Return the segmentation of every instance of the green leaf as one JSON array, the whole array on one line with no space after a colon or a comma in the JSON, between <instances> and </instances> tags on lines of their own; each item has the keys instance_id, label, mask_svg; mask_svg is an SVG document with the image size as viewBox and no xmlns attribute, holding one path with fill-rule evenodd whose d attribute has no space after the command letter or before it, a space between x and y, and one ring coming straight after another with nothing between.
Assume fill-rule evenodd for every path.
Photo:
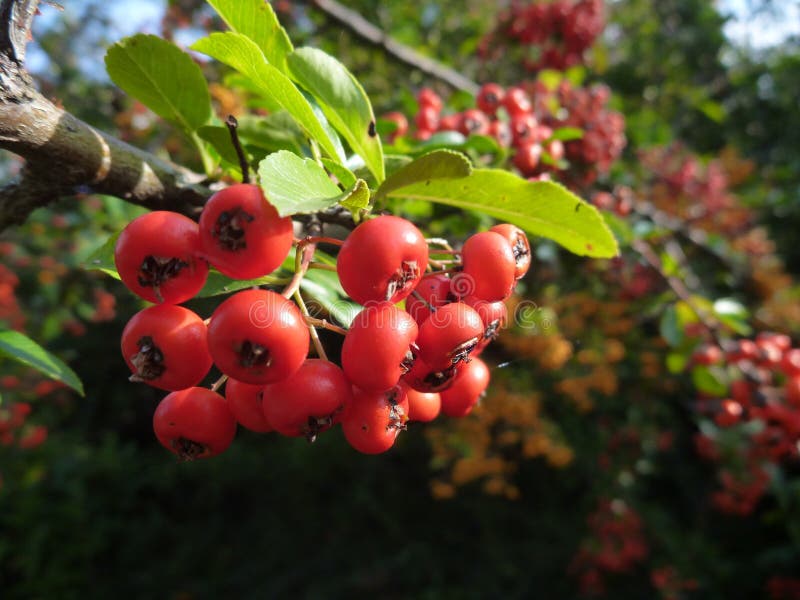
<instances>
[{"instance_id":1,"label":"green leaf","mask_svg":"<svg viewBox=\"0 0 800 600\"><path fill-rule=\"evenodd\" d=\"M672 352L666 356L666 365L669 372L673 374L678 374L682 373L688 363L689 357L686 353Z\"/></svg>"},{"instance_id":2,"label":"green leaf","mask_svg":"<svg viewBox=\"0 0 800 600\"><path fill-rule=\"evenodd\" d=\"M119 236L119 232L110 236L107 241L93 252L81 263L81 267L85 270L99 270L114 278L119 280L120 278L115 266L114 257L114 251L117 240Z\"/></svg>"},{"instance_id":3,"label":"green leaf","mask_svg":"<svg viewBox=\"0 0 800 600\"><path fill-rule=\"evenodd\" d=\"M210 98L207 85L200 68L190 56L171 43L156 36L140 34L122 40L109 48L105 58L106 68L113 82L131 96L143 103L155 113L188 133L193 132L208 122L212 114Z\"/></svg>"},{"instance_id":4,"label":"green leaf","mask_svg":"<svg viewBox=\"0 0 800 600\"><path fill-rule=\"evenodd\" d=\"M328 155L334 159L338 158L336 145L326 132L307 100L290 79L273 66L268 63L263 53L255 43L245 36L234 32L226 32L212 34L195 42L192 49L208 55L238 71L250 79L260 94L270 99L289 113L309 137L317 141Z\"/></svg>"},{"instance_id":5,"label":"green leaf","mask_svg":"<svg viewBox=\"0 0 800 600\"><path fill-rule=\"evenodd\" d=\"M664 311L660 321L660 333L662 338L672 347L677 347L684 341L684 329L679 319L678 314L674 306L668 306Z\"/></svg>"},{"instance_id":6,"label":"green leaf","mask_svg":"<svg viewBox=\"0 0 800 600\"><path fill-rule=\"evenodd\" d=\"M450 150L436 150L420 157L393 173L379 187L375 194L375 202L377 203L390 192L417 183L437 179L455 179L467 177L472 173L472 166L468 159L461 153Z\"/></svg>"},{"instance_id":7,"label":"green leaf","mask_svg":"<svg viewBox=\"0 0 800 600\"><path fill-rule=\"evenodd\" d=\"M554 140L569 141L583 138L584 132L582 129L573 127L563 127L555 130L548 140Z\"/></svg>"},{"instance_id":8,"label":"green leaf","mask_svg":"<svg viewBox=\"0 0 800 600\"><path fill-rule=\"evenodd\" d=\"M313 160L300 157L290 152L280 151L270 155L260 162L259 167L260 182L265 195L282 216L316 212L330 207L340 202L348 202L353 206L360 206L369 201L369 190L364 181L358 179L352 188L344 192L332 181L324 169Z\"/></svg>"},{"instance_id":9,"label":"green leaf","mask_svg":"<svg viewBox=\"0 0 800 600\"><path fill-rule=\"evenodd\" d=\"M714 302L713 309L714 314L721 322L739 335L747 336L752 333L752 329L747 320L749 316L747 308L737 301L730 298L722 298Z\"/></svg>"},{"instance_id":10,"label":"green leaf","mask_svg":"<svg viewBox=\"0 0 800 600\"><path fill-rule=\"evenodd\" d=\"M393 197L419 199L483 213L514 224L530 232L553 240L578 255L600 258L614 257L618 254L617 242L597 210L559 184L544 181L530 182L506 171L489 169L475 169L469 177L420 182L389 192L388 196Z\"/></svg>"},{"instance_id":11,"label":"green leaf","mask_svg":"<svg viewBox=\"0 0 800 600\"><path fill-rule=\"evenodd\" d=\"M695 387L698 391L720 398L725 397L728 392L728 387L724 381L724 376L719 369L702 366L697 366L692 371L692 379Z\"/></svg>"},{"instance_id":12,"label":"green leaf","mask_svg":"<svg viewBox=\"0 0 800 600\"><path fill-rule=\"evenodd\" d=\"M338 202L349 210L354 213L360 210L365 209L370 205L370 191L366 182L362 179L358 179Z\"/></svg>"},{"instance_id":13,"label":"green leaf","mask_svg":"<svg viewBox=\"0 0 800 600\"><path fill-rule=\"evenodd\" d=\"M349 300L340 284L335 272L313 269L308 271L301 283L301 288L304 293L312 297L314 301L305 301L310 315L320 319L326 312L341 325L348 327L363 307Z\"/></svg>"},{"instance_id":14,"label":"green leaf","mask_svg":"<svg viewBox=\"0 0 800 600\"><path fill-rule=\"evenodd\" d=\"M196 296L201 298L222 295L256 286L271 285L282 283L288 283L290 276L285 272L277 272L260 278L249 280L244 280L232 279L224 275L213 269L208 272L208 277L204 286Z\"/></svg>"},{"instance_id":15,"label":"green leaf","mask_svg":"<svg viewBox=\"0 0 800 600\"><path fill-rule=\"evenodd\" d=\"M268 62L283 72L287 73L286 60L287 55L293 51L293 46L285 30L280 24L271 5L263 0L208 0L209 4L213 7L230 29L245 36L254 42L263 52Z\"/></svg>"},{"instance_id":16,"label":"green leaf","mask_svg":"<svg viewBox=\"0 0 800 600\"><path fill-rule=\"evenodd\" d=\"M324 167L338 180L340 184L346 188L349 188L355 185L357 178L355 174L346 167L323 157L322 162Z\"/></svg>"},{"instance_id":17,"label":"green leaf","mask_svg":"<svg viewBox=\"0 0 800 600\"><path fill-rule=\"evenodd\" d=\"M355 153L362 157L366 165L379 183L384 179L383 153L380 139L375 129L375 117L369 99L359 82L338 60L319 49L304 47L296 50L286 58L293 79L314 96L331 124L344 138Z\"/></svg>"},{"instance_id":18,"label":"green leaf","mask_svg":"<svg viewBox=\"0 0 800 600\"><path fill-rule=\"evenodd\" d=\"M47 351L22 333L11 330L0 331L0 354L18 362L32 367L49 378L59 381L70 387L83 396L84 392L82 383L74 371L58 358Z\"/></svg>"}]
</instances>

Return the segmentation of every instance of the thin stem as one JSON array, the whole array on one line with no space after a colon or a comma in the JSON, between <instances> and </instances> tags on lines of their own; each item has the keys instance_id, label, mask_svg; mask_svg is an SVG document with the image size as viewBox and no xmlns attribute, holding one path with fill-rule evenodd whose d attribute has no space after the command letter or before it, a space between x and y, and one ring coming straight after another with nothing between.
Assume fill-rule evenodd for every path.
<instances>
[{"instance_id":1,"label":"thin stem","mask_svg":"<svg viewBox=\"0 0 800 600\"><path fill-rule=\"evenodd\" d=\"M329 360L317 332L316 327L308 322L310 316L306 305L298 289L294 294L294 298L307 322L310 336L315 347L318 357L324 360Z\"/></svg>"},{"instance_id":2,"label":"thin stem","mask_svg":"<svg viewBox=\"0 0 800 600\"><path fill-rule=\"evenodd\" d=\"M320 327L337 333L341 335L347 335L347 330L341 327L335 325L324 319L318 319L310 316L306 316L305 319L307 324L311 325L315 327Z\"/></svg>"},{"instance_id":3,"label":"thin stem","mask_svg":"<svg viewBox=\"0 0 800 600\"><path fill-rule=\"evenodd\" d=\"M344 241L340 239L322 236L307 236L307 237L297 241L298 245L301 244L316 244L323 243L340 246L343 245Z\"/></svg>"},{"instance_id":4,"label":"thin stem","mask_svg":"<svg viewBox=\"0 0 800 600\"><path fill-rule=\"evenodd\" d=\"M463 270L460 265L455 267L445 268L438 270L425 273L422 277L422 279L433 276L446 273L457 273Z\"/></svg>"},{"instance_id":5,"label":"thin stem","mask_svg":"<svg viewBox=\"0 0 800 600\"><path fill-rule=\"evenodd\" d=\"M417 290L413 290L411 295L421 302L432 312L436 312L437 308L430 304Z\"/></svg>"},{"instance_id":6,"label":"thin stem","mask_svg":"<svg viewBox=\"0 0 800 600\"><path fill-rule=\"evenodd\" d=\"M442 246L444 249L452 251L452 248L449 241L444 238L426 238L425 240L428 245L435 245Z\"/></svg>"},{"instance_id":7,"label":"thin stem","mask_svg":"<svg viewBox=\"0 0 800 600\"><path fill-rule=\"evenodd\" d=\"M229 115L225 123L227 128L228 128L231 140L237 155L242 173L242 183L250 183L249 171L249 167L244 150L241 144L238 134L238 121L233 115Z\"/></svg>"},{"instance_id":8,"label":"thin stem","mask_svg":"<svg viewBox=\"0 0 800 600\"><path fill-rule=\"evenodd\" d=\"M215 392L218 391L221 386L227 381L228 377L228 375L223 374L222 376L213 383L210 390Z\"/></svg>"},{"instance_id":9,"label":"thin stem","mask_svg":"<svg viewBox=\"0 0 800 600\"><path fill-rule=\"evenodd\" d=\"M336 272L338 268L334 265L331 265L319 262L310 262L308 267L311 269L317 269Z\"/></svg>"},{"instance_id":10,"label":"thin stem","mask_svg":"<svg viewBox=\"0 0 800 600\"><path fill-rule=\"evenodd\" d=\"M328 238L321 236L309 235L305 238L297 241L295 260L295 272L291 280L281 294L286 298L291 298L299 288L302 280L306 273L312 261L316 248L317 243L330 240L340 243L340 241L333 238ZM317 219L312 219L307 226L309 232L322 233L322 224Z\"/></svg>"}]
</instances>

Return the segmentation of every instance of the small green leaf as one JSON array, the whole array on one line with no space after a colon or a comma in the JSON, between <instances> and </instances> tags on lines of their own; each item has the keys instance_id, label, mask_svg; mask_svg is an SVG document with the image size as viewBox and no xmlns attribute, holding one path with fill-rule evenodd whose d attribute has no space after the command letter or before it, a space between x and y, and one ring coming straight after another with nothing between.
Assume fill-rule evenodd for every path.
<instances>
[{"instance_id":1,"label":"small green leaf","mask_svg":"<svg viewBox=\"0 0 800 600\"><path fill-rule=\"evenodd\" d=\"M467 177L472 173L472 166L468 159L461 153L450 150L435 150L416 159L392 174L381 184L375 194L375 202L380 202L383 197L395 190L417 183L437 179L455 179Z\"/></svg>"},{"instance_id":2,"label":"small green leaf","mask_svg":"<svg viewBox=\"0 0 800 600\"><path fill-rule=\"evenodd\" d=\"M230 32L214 33L195 42L192 49L208 55L238 71L250 79L260 94L268 98L288 112L309 137L317 141L326 153L334 160L339 157L335 143L327 133L307 100L290 79L273 66L268 63L263 53L255 43L242 34Z\"/></svg>"},{"instance_id":3,"label":"small green leaf","mask_svg":"<svg viewBox=\"0 0 800 600\"><path fill-rule=\"evenodd\" d=\"M660 321L660 333L662 338L672 347L677 347L684 341L684 329L678 317L677 311L674 306L668 306L664 311Z\"/></svg>"},{"instance_id":4,"label":"small green leaf","mask_svg":"<svg viewBox=\"0 0 800 600\"><path fill-rule=\"evenodd\" d=\"M573 127L563 127L555 130L548 140L553 140L568 141L580 139L583 137L584 133L582 129Z\"/></svg>"},{"instance_id":5,"label":"small green leaf","mask_svg":"<svg viewBox=\"0 0 800 600\"><path fill-rule=\"evenodd\" d=\"M0 354L18 362L32 367L49 378L59 381L70 387L83 396L84 392L82 383L74 371L58 358L47 351L22 333L11 330L0 331Z\"/></svg>"},{"instance_id":6,"label":"small green leaf","mask_svg":"<svg viewBox=\"0 0 800 600\"><path fill-rule=\"evenodd\" d=\"M370 191L366 182L362 179L358 179L345 194L347 194L339 200L340 204L354 213L362 209L366 209L369 205L370 201Z\"/></svg>"},{"instance_id":7,"label":"small green leaf","mask_svg":"<svg viewBox=\"0 0 800 600\"><path fill-rule=\"evenodd\" d=\"M271 5L263 0L207 0L231 30L244 35L254 42L263 52L268 62L284 73L287 73L286 60L287 55L292 52L293 46L285 30L280 24Z\"/></svg>"},{"instance_id":8,"label":"small green leaf","mask_svg":"<svg viewBox=\"0 0 800 600\"><path fill-rule=\"evenodd\" d=\"M716 368L697 366L692 371L692 378L694 386L699 391L717 397L724 397L728 392L728 387L724 381L724 375Z\"/></svg>"},{"instance_id":9,"label":"small green leaf","mask_svg":"<svg viewBox=\"0 0 800 600\"><path fill-rule=\"evenodd\" d=\"M81 267L85 270L99 270L114 278L119 280L120 277L116 269L114 258L114 251L117 240L119 236L119 232L110 236L107 241L93 252L82 262Z\"/></svg>"},{"instance_id":10,"label":"small green leaf","mask_svg":"<svg viewBox=\"0 0 800 600\"><path fill-rule=\"evenodd\" d=\"M287 57L287 62L294 80L314 96L331 124L343 137L355 153L362 157L366 165L379 183L384 179L383 153L380 139L376 131L375 117L369 99L359 82L338 60L321 50L314 48L304 47L296 50Z\"/></svg>"},{"instance_id":11,"label":"small green leaf","mask_svg":"<svg viewBox=\"0 0 800 600\"><path fill-rule=\"evenodd\" d=\"M357 182L353 189L343 192L330 178L323 168L311 159L300 157L288 151L280 151L270 155L259 163L259 174L261 186L266 196L281 216L316 212L330 207L352 196L351 201L355 203L364 202L359 198L364 192L366 184Z\"/></svg>"},{"instance_id":12,"label":"small green leaf","mask_svg":"<svg viewBox=\"0 0 800 600\"><path fill-rule=\"evenodd\" d=\"M476 169L467 178L432 180L417 183L391 191L386 195L393 197L419 199L483 213L514 224L530 232L553 240L578 255L600 258L614 257L618 254L617 242L597 210L562 186L552 182L530 182L506 171L489 169Z\"/></svg>"},{"instance_id":13,"label":"small green leaf","mask_svg":"<svg viewBox=\"0 0 800 600\"><path fill-rule=\"evenodd\" d=\"M685 353L675 352L670 352L666 358L666 365L669 372L673 374L678 374L682 373L688 363L689 356Z\"/></svg>"},{"instance_id":14,"label":"small green leaf","mask_svg":"<svg viewBox=\"0 0 800 600\"><path fill-rule=\"evenodd\" d=\"M189 134L208 122L212 114L210 98L207 85L200 68L189 55L170 42L153 35L139 34L122 40L109 48L105 58L105 63L109 75L116 85L151 109L156 114L179 127Z\"/></svg>"}]
</instances>

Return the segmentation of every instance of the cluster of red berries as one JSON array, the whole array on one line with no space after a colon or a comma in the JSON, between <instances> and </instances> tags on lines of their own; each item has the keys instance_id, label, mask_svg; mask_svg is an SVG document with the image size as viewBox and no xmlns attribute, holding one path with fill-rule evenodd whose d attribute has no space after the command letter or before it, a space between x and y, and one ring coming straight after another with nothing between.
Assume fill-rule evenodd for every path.
<instances>
[{"instance_id":1,"label":"cluster of red berries","mask_svg":"<svg viewBox=\"0 0 800 600\"><path fill-rule=\"evenodd\" d=\"M583 63L585 51L590 48L605 26L602 0L553 0L555 1L525 3L513 2L510 8L499 15L497 24L491 33L486 35L479 46L479 56L489 63L503 59L507 60L510 51L513 57L516 47L523 53L519 60L525 69L533 72L548 68L561 70Z\"/></svg>"},{"instance_id":2,"label":"cluster of red berries","mask_svg":"<svg viewBox=\"0 0 800 600\"><path fill-rule=\"evenodd\" d=\"M349 443L360 452L377 453L389 449L408 420L430 421L441 412L457 417L469 413L489 383L488 367L476 357L495 336L505 320L505 300L531 263L531 252L525 233L506 223L469 237L460 250L430 248L422 233L408 220L386 215L364 221L341 243L336 268L344 292L364 307L346 331L341 354L342 368L322 358L309 358L309 320L290 298L297 289L290 284L282 293L258 288L236 292L221 303L207 321L180 305L202 289L210 266L235 279L252 279L273 272L285 259L294 243L292 219L280 217L256 185L237 184L211 196L197 223L179 214L161 211L148 213L131 222L119 236L114 257L122 281L135 294L157 304L136 313L122 333L122 352L135 380L171 392L154 412L154 433L166 448L186 459L216 455L229 446L235 434L237 422L246 428L312 439L339 422ZM214 364L227 379L224 397L214 389L198 387ZM446 256L439 261L430 254Z\"/></svg>"},{"instance_id":3,"label":"cluster of red berries","mask_svg":"<svg viewBox=\"0 0 800 600\"><path fill-rule=\"evenodd\" d=\"M570 565L570 570L578 575L582 592L587 595L603 593L605 576L629 572L643 562L649 553L649 547L644 536L643 523L638 513L621 500L602 500L595 511L588 518L590 536L584 540Z\"/></svg>"},{"instance_id":4,"label":"cluster of red berries","mask_svg":"<svg viewBox=\"0 0 800 600\"><path fill-rule=\"evenodd\" d=\"M416 128L415 137L423 141L438 132L457 131L464 135L484 135L493 137L501 147L514 149L512 162L524 177L548 179L549 173L564 170L564 158L569 159L571 168L563 175L581 185L589 185L602 173L606 173L625 146L624 119L620 114L607 109L610 93L607 87L598 85L587 88L575 87L564 80L553 92L540 80L527 85L505 88L495 83L483 84L476 98L476 107L461 112L443 114L443 100L429 88L422 89L417 96L419 109L414 118ZM397 125L390 140L408 134L408 121L402 113L392 112L383 117ZM566 127L580 129L583 133L581 138L564 141L558 139L557 131Z\"/></svg>"},{"instance_id":5,"label":"cluster of red berries","mask_svg":"<svg viewBox=\"0 0 800 600\"><path fill-rule=\"evenodd\" d=\"M720 375L728 378L728 395L721 398L702 393L694 406L700 415L712 419L717 427L717 434L701 433L696 438L697 449L704 458L719 462L735 458L734 462L720 472L721 490L712 498L717 507L727 513L745 515L752 512L767 489L770 479L764 467L800 459L800 348L792 347L791 339L783 334L764 332L753 340L743 339L732 343L724 349L715 344L704 344L695 351L692 358L693 364L708 368L715 368ZM725 441L735 435L740 455L733 457L728 456L731 444ZM747 426L758 421L759 427Z\"/></svg>"}]
</instances>

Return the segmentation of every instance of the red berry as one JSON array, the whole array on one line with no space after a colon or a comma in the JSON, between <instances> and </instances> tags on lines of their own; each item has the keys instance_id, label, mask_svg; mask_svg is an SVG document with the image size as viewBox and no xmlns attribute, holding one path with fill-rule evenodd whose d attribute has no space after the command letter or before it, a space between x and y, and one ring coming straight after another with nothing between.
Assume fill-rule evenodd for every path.
<instances>
[{"instance_id":1,"label":"red berry","mask_svg":"<svg viewBox=\"0 0 800 600\"><path fill-rule=\"evenodd\" d=\"M410 347L417 337L418 327L412 317L389 302L382 302L363 309L354 319L346 335L342 349L341 360L344 371L351 382L358 387L368 391L384 391L395 386L402 375L410 368L413 358Z\"/></svg>"},{"instance_id":2,"label":"red berry","mask_svg":"<svg viewBox=\"0 0 800 600\"><path fill-rule=\"evenodd\" d=\"M458 300L450 291L450 278L445 274L436 274L424 277L417 286L414 293L406 299L406 310L414 319L419 326L431 315L431 306L435 309Z\"/></svg>"},{"instance_id":3,"label":"red berry","mask_svg":"<svg viewBox=\"0 0 800 600\"><path fill-rule=\"evenodd\" d=\"M455 114L451 114L447 115L441 117L438 124L438 131L458 131L461 129L462 117L463 116L459 113Z\"/></svg>"},{"instance_id":4,"label":"red berry","mask_svg":"<svg viewBox=\"0 0 800 600\"><path fill-rule=\"evenodd\" d=\"M533 114L523 114L513 118L510 123L510 128L512 135L513 142L515 146L521 146L527 143L535 142L539 142L534 136L538 126L538 122L536 118Z\"/></svg>"},{"instance_id":5,"label":"red berry","mask_svg":"<svg viewBox=\"0 0 800 600\"><path fill-rule=\"evenodd\" d=\"M428 248L424 236L410 221L394 216L380 216L360 224L349 236L342 246L337 259L337 270L342 287L348 295L360 304L384 301L396 303L405 298L414 290L426 268L428 260Z\"/></svg>"},{"instance_id":6,"label":"red berry","mask_svg":"<svg viewBox=\"0 0 800 600\"><path fill-rule=\"evenodd\" d=\"M477 94L476 101L477 107L485 113L489 115L494 115L503 102L505 95L505 89L496 83L487 83L482 86Z\"/></svg>"},{"instance_id":7,"label":"red berry","mask_svg":"<svg viewBox=\"0 0 800 600\"><path fill-rule=\"evenodd\" d=\"M275 292L256 289L238 292L219 305L212 315L208 330L209 349L217 367L228 376L243 382L253 384L266 384L286 379L299 369L307 355L309 347L309 333L303 317L295 304Z\"/></svg>"},{"instance_id":8,"label":"red berry","mask_svg":"<svg viewBox=\"0 0 800 600\"><path fill-rule=\"evenodd\" d=\"M789 378L800 374L800 349L794 348L786 351L783 355L781 362L781 369Z\"/></svg>"},{"instance_id":9,"label":"red berry","mask_svg":"<svg viewBox=\"0 0 800 600\"><path fill-rule=\"evenodd\" d=\"M441 307L426 320L420 327L416 342L419 350L419 355L425 363L435 370L444 370L460 362L469 360L469 355L483 336L484 324L476 311L462 302L456 302Z\"/></svg>"},{"instance_id":10,"label":"red berry","mask_svg":"<svg viewBox=\"0 0 800 600\"><path fill-rule=\"evenodd\" d=\"M717 425L724 428L732 426L740 422L742 418L743 410L741 405L736 401L729 399L724 399L721 404L720 411L715 415L714 419Z\"/></svg>"},{"instance_id":11,"label":"red berry","mask_svg":"<svg viewBox=\"0 0 800 600\"><path fill-rule=\"evenodd\" d=\"M160 389L175 391L195 386L206 376L212 365L212 359L208 349L207 326L197 314L181 306L169 305L156 305L142 310L132 317L123 330L121 341L122 355L132 373L131 381L142 382Z\"/></svg>"},{"instance_id":12,"label":"red berry","mask_svg":"<svg viewBox=\"0 0 800 600\"><path fill-rule=\"evenodd\" d=\"M408 401L408 421L427 422L433 421L439 415L441 408L441 397L439 393L431 393L421 392L408 387L405 389Z\"/></svg>"},{"instance_id":13,"label":"red berry","mask_svg":"<svg viewBox=\"0 0 800 600\"><path fill-rule=\"evenodd\" d=\"M221 453L231 444L236 432L236 423L224 398L217 393L206 388L192 387L187 389L170 393L159 404L153 416L153 425L156 436L163 446L184 460L210 457Z\"/></svg>"},{"instance_id":14,"label":"red berry","mask_svg":"<svg viewBox=\"0 0 800 600\"><path fill-rule=\"evenodd\" d=\"M513 139L511 130L507 122L497 120L490 123L487 134L495 138L495 139L501 147L507 147L511 146Z\"/></svg>"},{"instance_id":15,"label":"red berry","mask_svg":"<svg viewBox=\"0 0 800 600\"><path fill-rule=\"evenodd\" d=\"M276 210L267 200L258 186L250 184L235 184L214 194L205 205L200 220L200 241L205 258L218 270L229 277L239 279L253 279L269 274L279 267L290 251L293 238L292 222L289 217L281 218Z\"/></svg>"},{"instance_id":16,"label":"red berry","mask_svg":"<svg viewBox=\"0 0 800 600\"><path fill-rule=\"evenodd\" d=\"M438 129L440 116L437 110L429 106L422 106L419 111L415 116L415 123L418 130L423 131L434 131Z\"/></svg>"},{"instance_id":17,"label":"red berry","mask_svg":"<svg viewBox=\"0 0 800 600\"><path fill-rule=\"evenodd\" d=\"M784 389L786 397L786 403L791 406L797 409L800 409L800 375L796 375L791 377L786 381Z\"/></svg>"},{"instance_id":18,"label":"red berry","mask_svg":"<svg viewBox=\"0 0 800 600\"><path fill-rule=\"evenodd\" d=\"M515 262L515 278L519 279L524 276L530 267L531 259L531 248L527 237L521 229L511 224L506 223L493 226L488 230L502 235L508 241L511 246Z\"/></svg>"},{"instance_id":19,"label":"red berry","mask_svg":"<svg viewBox=\"0 0 800 600\"><path fill-rule=\"evenodd\" d=\"M532 110L531 101L526 91L519 87L512 87L507 89L504 97L502 103L506 110L512 118L516 116L528 113Z\"/></svg>"},{"instance_id":20,"label":"red berry","mask_svg":"<svg viewBox=\"0 0 800 600\"><path fill-rule=\"evenodd\" d=\"M714 365L720 363L724 357L721 350L718 346L710 344L703 344L694 351L692 358L693 363L697 365L708 366Z\"/></svg>"},{"instance_id":21,"label":"red berry","mask_svg":"<svg viewBox=\"0 0 800 600\"><path fill-rule=\"evenodd\" d=\"M287 379L264 387L263 411L266 419L276 431L284 435L296 437L302 436L313 442L318 434L328 429L340 419L345 406L352 401L352 388L343 371L334 363L319 359L307 359L296 373Z\"/></svg>"},{"instance_id":22,"label":"red berry","mask_svg":"<svg viewBox=\"0 0 800 600\"><path fill-rule=\"evenodd\" d=\"M779 348L783 352L784 352L790 349L792 344L791 339L788 335L771 332L761 332L756 338L756 343L759 344L759 342L766 341L770 342Z\"/></svg>"},{"instance_id":23,"label":"red berry","mask_svg":"<svg viewBox=\"0 0 800 600\"><path fill-rule=\"evenodd\" d=\"M462 417L470 413L487 387L490 379L490 374L487 366L482 360L475 358L467 364L461 366L451 386L441 393L441 412L450 417Z\"/></svg>"},{"instance_id":24,"label":"red berry","mask_svg":"<svg viewBox=\"0 0 800 600\"><path fill-rule=\"evenodd\" d=\"M385 392L368 392L356 388L351 402L346 406L342 421L342 429L346 439L353 448L365 454L377 454L387 451L394 443L400 431L406 428L408 417L408 403L405 392L400 385Z\"/></svg>"},{"instance_id":25,"label":"red berry","mask_svg":"<svg viewBox=\"0 0 800 600\"><path fill-rule=\"evenodd\" d=\"M539 164L542 150L541 146L536 142L524 142L517 150L513 158L513 163L523 175L528 175L534 173Z\"/></svg>"},{"instance_id":26,"label":"red berry","mask_svg":"<svg viewBox=\"0 0 800 600\"><path fill-rule=\"evenodd\" d=\"M197 224L185 216L170 211L154 211L136 218L121 232L115 246L114 258L116 267L121 279L128 289L143 299L155 303L177 304L190 299L204 286L207 276L208 264L197 256L200 246Z\"/></svg>"},{"instance_id":27,"label":"red berry","mask_svg":"<svg viewBox=\"0 0 800 600\"><path fill-rule=\"evenodd\" d=\"M504 236L493 231L479 232L467 239L461 251L463 270L458 276L454 277L451 289L459 296L473 295L490 302L501 301L511 295L516 281L517 264L512 246ZM467 282L473 288L466 293L463 288L468 287Z\"/></svg>"},{"instance_id":28,"label":"red berry","mask_svg":"<svg viewBox=\"0 0 800 600\"><path fill-rule=\"evenodd\" d=\"M264 386L249 384L229 378L225 386L225 397L231 412L238 423L249 430L260 433L270 432L274 429L264 416L263 403Z\"/></svg>"},{"instance_id":29,"label":"red berry","mask_svg":"<svg viewBox=\"0 0 800 600\"><path fill-rule=\"evenodd\" d=\"M402 137L407 134L409 125L408 120L404 114L399 112L394 111L388 113L383 116L383 119L391 122L395 124L395 130L387 136L390 143L397 139L398 137Z\"/></svg>"},{"instance_id":30,"label":"red berry","mask_svg":"<svg viewBox=\"0 0 800 600\"><path fill-rule=\"evenodd\" d=\"M475 135L486 135L489 130L489 118L482 111L475 109L468 109L463 114L458 129L464 136Z\"/></svg>"},{"instance_id":31,"label":"red berry","mask_svg":"<svg viewBox=\"0 0 800 600\"><path fill-rule=\"evenodd\" d=\"M420 108L430 108L438 114L442 110L443 104L441 97L430 88L422 88L418 94L417 98Z\"/></svg>"}]
</instances>

